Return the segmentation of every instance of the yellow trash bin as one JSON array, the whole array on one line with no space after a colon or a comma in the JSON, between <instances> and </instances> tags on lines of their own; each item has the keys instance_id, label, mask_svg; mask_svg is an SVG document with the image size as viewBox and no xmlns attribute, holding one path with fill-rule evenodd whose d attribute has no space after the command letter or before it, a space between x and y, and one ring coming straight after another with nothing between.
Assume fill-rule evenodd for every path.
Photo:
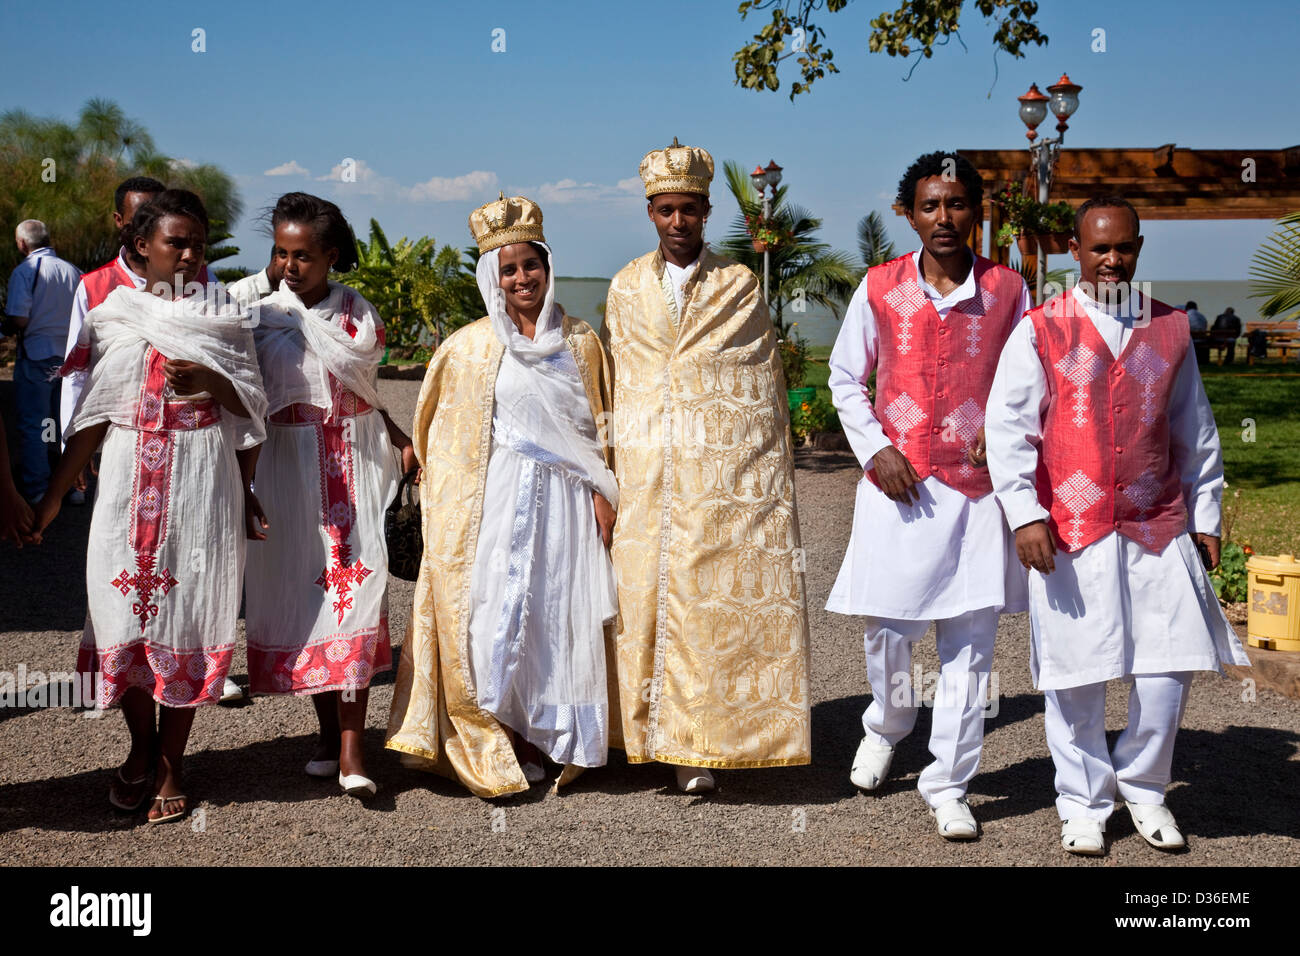
<instances>
[{"instance_id":1,"label":"yellow trash bin","mask_svg":"<svg viewBox=\"0 0 1300 956\"><path fill-rule=\"evenodd\" d=\"M1249 597L1248 626L1248 645L1273 650L1300 651L1300 564L1290 553L1274 556L1252 556L1247 562Z\"/></svg>"}]
</instances>

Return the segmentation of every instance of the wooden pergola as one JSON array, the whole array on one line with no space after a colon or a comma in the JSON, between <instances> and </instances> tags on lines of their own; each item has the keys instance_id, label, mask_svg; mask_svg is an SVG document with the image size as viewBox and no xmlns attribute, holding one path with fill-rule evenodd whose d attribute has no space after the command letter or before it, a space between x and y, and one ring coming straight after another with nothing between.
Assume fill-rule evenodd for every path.
<instances>
[{"instance_id":1,"label":"wooden pergola","mask_svg":"<svg viewBox=\"0 0 1300 956\"><path fill-rule=\"evenodd\" d=\"M1300 145L1282 149L1246 149L1226 150L1181 148L1169 144L1153 148L1104 149L1062 148L1051 185L1051 201L1065 200L1076 207L1089 198L1104 194L1118 194L1132 203L1143 220L1274 219L1300 208ZM1003 224L989 197L1009 184L1024 184L1032 195L1036 189L1027 149L958 150L978 168L985 182L984 218L992 234ZM978 252L984 248L982 223L971 236L972 247ZM990 257L1006 265L1009 248L993 246Z\"/></svg>"}]
</instances>

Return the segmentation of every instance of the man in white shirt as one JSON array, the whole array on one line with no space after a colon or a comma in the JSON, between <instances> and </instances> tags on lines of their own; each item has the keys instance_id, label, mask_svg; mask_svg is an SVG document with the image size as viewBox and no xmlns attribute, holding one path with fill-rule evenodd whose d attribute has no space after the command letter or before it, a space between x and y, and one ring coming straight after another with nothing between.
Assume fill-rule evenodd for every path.
<instances>
[{"instance_id":1,"label":"man in white shirt","mask_svg":"<svg viewBox=\"0 0 1300 956\"><path fill-rule=\"evenodd\" d=\"M935 697L930 745L934 758L917 783L944 839L974 839L979 832L964 795L979 766L986 696L999 611L1024 609L1024 585L983 460L983 409L1002 345L1029 305L1028 290L1019 274L972 253L967 242L982 209L983 184L977 170L961 155L936 152L920 157L901 178L897 199L923 244L920 251L870 269L850 303L830 359L829 386L845 432L865 474L858 486L852 538L826 608L834 613L866 615L865 650L873 700L863 716L864 735L854 760L850 780L862 790L875 790L885 781L895 748L913 730L920 704L911 679L911 648L935 620L941 669ZM868 396L867 383L874 370L877 376L874 401Z\"/></svg>"},{"instance_id":2,"label":"man in white shirt","mask_svg":"<svg viewBox=\"0 0 1300 956\"><path fill-rule=\"evenodd\" d=\"M227 285L225 292L243 308L248 308L254 303L270 295L277 290L283 275L284 265L278 261L273 244L269 264L261 270Z\"/></svg>"},{"instance_id":3,"label":"man in white shirt","mask_svg":"<svg viewBox=\"0 0 1300 956\"><path fill-rule=\"evenodd\" d=\"M1087 201L1078 209L1071 251L1080 265L1081 283L1030 312L1004 348L988 404L987 437L990 473L1029 577L1032 674L1045 696L1045 730L1055 769L1063 849L1078 855L1104 854L1104 828L1119 793L1143 838L1159 849L1181 849L1186 843L1163 797L1171 778L1173 745L1194 670L1220 670L1221 662L1249 663L1223 615L1205 570L1218 564L1222 460L1215 422L1200 380L1185 315L1139 292L1132 282L1142 241L1137 213L1124 199L1111 197ZM1105 683L1118 677L1130 682L1128 725L1109 752L1105 737Z\"/></svg>"},{"instance_id":4,"label":"man in white shirt","mask_svg":"<svg viewBox=\"0 0 1300 956\"><path fill-rule=\"evenodd\" d=\"M6 303L6 331L20 331L14 377L20 457L19 466L19 488L29 502L43 498L50 478L50 454L57 449L60 393L55 377L63 359L62 349L75 290L82 274L75 266L58 257L50 246L50 236L44 223L29 219L18 224L14 239L24 259L10 274Z\"/></svg>"}]
</instances>

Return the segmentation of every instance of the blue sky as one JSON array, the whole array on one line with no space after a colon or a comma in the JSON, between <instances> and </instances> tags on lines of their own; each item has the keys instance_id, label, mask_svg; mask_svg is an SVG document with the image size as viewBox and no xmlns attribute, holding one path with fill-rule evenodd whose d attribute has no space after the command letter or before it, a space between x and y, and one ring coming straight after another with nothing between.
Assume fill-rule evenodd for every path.
<instances>
[{"instance_id":1,"label":"blue sky","mask_svg":"<svg viewBox=\"0 0 1300 956\"><path fill-rule=\"evenodd\" d=\"M1064 71L1084 87L1066 146L1128 147L1279 148L1300 142L1300 111L1294 94L1295 10L1283 2L1044 2L1038 22L1051 41L1019 60L992 51L990 29L967 2L962 36L904 78L911 63L866 51L868 20L898 0L855 0L841 13L819 15L840 70L791 103L784 91L796 71L787 63L781 92L760 95L735 86L730 54L763 25L759 17L740 21L735 0L628 2L490 2L150 5L24 4L7 12L0 45L6 76L0 107L71 119L93 95L113 99L152 132L162 152L220 166L236 177L247 211L235 231L243 266L260 267L268 247L253 219L281 193L301 188L336 200L362 235L374 216L392 239L427 234L459 246L468 245L467 213L502 189L540 201L560 274L607 276L655 244L636 176L641 155L677 137L747 167L776 158L796 200L824 219L823 239L852 252L856 220L874 208L886 213L893 239L910 248L913 235L888 209L899 175L916 154L938 148L1014 148L1026 143L1014 100L1034 81L1044 88ZM1270 225L1268 221L1149 223L1141 271L1147 278L1241 279ZM709 235L725 233L736 207L717 179ZM357 161L357 182L339 182L337 169L346 157ZM1106 30L1106 53L1091 52L1094 28ZM191 51L195 28L205 30L206 52ZM505 53L491 51L497 28L505 30Z\"/></svg>"}]
</instances>

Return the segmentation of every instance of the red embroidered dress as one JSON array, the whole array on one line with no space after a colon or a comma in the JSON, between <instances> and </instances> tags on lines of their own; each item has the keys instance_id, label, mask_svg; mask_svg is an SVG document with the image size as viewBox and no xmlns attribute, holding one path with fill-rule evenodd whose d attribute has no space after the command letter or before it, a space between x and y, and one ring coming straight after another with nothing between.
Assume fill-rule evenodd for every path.
<instances>
[{"instance_id":1,"label":"red embroidered dress","mask_svg":"<svg viewBox=\"0 0 1300 956\"><path fill-rule=\"evenodd\" d=\"M1029 313L1048 385L1049 404L1043 419L1044 441L1037 478L1038 499L1050 513L1050 523L1065 551L1076 552L1115 530L1159 554L1186 527L1187 517L1179 473L1171 454L1168 408L1172 388L1190 342L1186 315L1152 299L1150 321L1136 323L1121 354L1115 358L1071 293L1064 293Z\"/></svg>"},{"instance_id":2,"label":"red embroidered dress","mask_svg":"<svg viewBox=\"0 0 1300 956\"><path fill-rule=\"evenodd\" d=\"M379 410L343 384L299 334L286 336L276 323L286 314L276 306L283 293L260 301L263 330L258 331L259 356L272 398L267 440L260 453L254 487L269 521L266 541L250 542L246 584L246 618L250 683L253 693L312 694L331 690L367 688L373 675L392 666L387 610L387 554L383 531L384 512L396 489L395 455ZM366 300L344 286L331 285L331 295L300 320L334 324L354 340L370 342L374 362L366 374L375 381L383 337L382 320ZM284 377L303 376L303 369L329 383L316 397L329 407L307 401L285 401ZM268 347L268 337L278 337L281 348Z\"/></svg>"},{"instance_id":3,"label":"red embroidered dress","mask_svg":"<svg viewBox=\"0 0 1300 956\"><path fill-rule=\"evenodd\" d=\"M993 491L987 470L970 466L966 454L984 421L985 406L1002 346L1017 318L1023 282L1019 274L979 256L973 266L977 296L951 309L943 320L918 284L914 260L910 254L870 269L867 281L868 302L876 319L879 337L876 407L885 436L907 457L923 480L931 475L970 498L979 498ZM874 469L866 477L879 486Z\"/></svg>"},{"instance_id":4,"label":"red embroidered dress","mask_svg":"<svg viewBox=\"0 0 1300 956\"><path fill-rule=\"evenodd\" d=\"M128 687L144 688L158 702L175 708L218 701L231 660L238 616L244 549L242 489L235 451L261 441L264 400L253 354L252 337L235 313L216 314L201 303L171 303L132 289L118 288L90 315L75 353L91 376L71 432L108 420L87 551L87 623L78 659L78 672L98 675L97 707L112 707ZM256 420L238 419L205 395L180 399L164 380L165 347L174 356L222 370Z\"/></svg>"}]
</instances>

